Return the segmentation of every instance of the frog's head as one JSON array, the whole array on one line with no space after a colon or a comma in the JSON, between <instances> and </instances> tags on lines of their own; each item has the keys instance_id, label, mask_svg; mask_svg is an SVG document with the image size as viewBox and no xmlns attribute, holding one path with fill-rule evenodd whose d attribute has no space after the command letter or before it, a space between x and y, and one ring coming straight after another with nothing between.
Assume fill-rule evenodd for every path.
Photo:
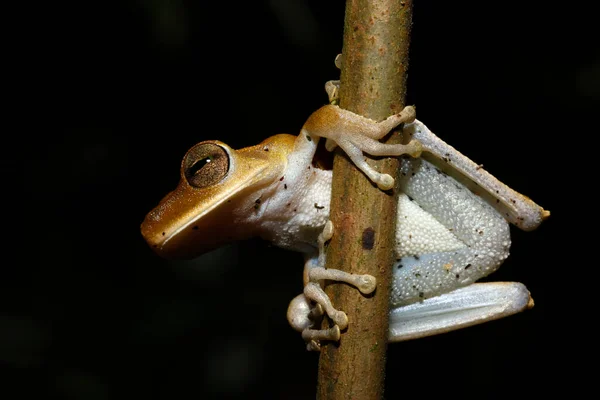
<instances>
[{"instance_id":1,"label":"frog's head","mask_svg":"<svg viewBox=\"0 0 600 400\"><path fill-rule=\"evenodd\" d=\"M257 145L239 150L235 150L220 141L206 141L193 146L184 156L181 166L181 179L177 188L162 199L159 205L147 215L141 226L142 235L155 252L164 257L171 258L192 258L229 242L254 236L253 225L238 223L240 214L253 212L254 196L264 188L280 179L287 164L287 156L292 150L295 137L290 135L276 135Z\"/></svg>"}]
</instances>

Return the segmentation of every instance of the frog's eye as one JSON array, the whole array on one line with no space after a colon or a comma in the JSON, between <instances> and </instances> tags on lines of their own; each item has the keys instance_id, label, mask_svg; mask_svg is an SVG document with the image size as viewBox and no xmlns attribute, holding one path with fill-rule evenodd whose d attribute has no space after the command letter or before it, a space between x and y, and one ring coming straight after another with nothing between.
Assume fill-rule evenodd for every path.
<instances>
[{"instance_id":1,"label":"frog's eye","mask_svg":"<svg viewBox=\"0 0 600 400\"><path fill-rule=\"evenodd\" d=\"M229 157L225 149L213 143L201 143L189 149L183 160L183 170L185 178L190 185L197 188L203 188L214 184L220 181L227 173L229 169Z\"/></svg>"}]
</instances>

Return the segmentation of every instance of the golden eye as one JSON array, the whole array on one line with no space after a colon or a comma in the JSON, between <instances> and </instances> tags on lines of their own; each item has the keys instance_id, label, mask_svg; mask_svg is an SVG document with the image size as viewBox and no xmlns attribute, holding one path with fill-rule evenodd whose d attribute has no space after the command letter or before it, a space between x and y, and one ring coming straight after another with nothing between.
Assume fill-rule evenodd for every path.
<instances>
[{"instance_id":1,"label":"golden eye","mask_svg":"<svg viewBox=\"0 0 600 400\"><path fill-rule=\"evenodd\" d=\"M225 177L229 169L229 157L226 151L221 147L212 143L200 143L191 148L184 157L182 166L185 178L190 185L197 188L203 188L219 182Z\"/></svg>"}]
</instances>

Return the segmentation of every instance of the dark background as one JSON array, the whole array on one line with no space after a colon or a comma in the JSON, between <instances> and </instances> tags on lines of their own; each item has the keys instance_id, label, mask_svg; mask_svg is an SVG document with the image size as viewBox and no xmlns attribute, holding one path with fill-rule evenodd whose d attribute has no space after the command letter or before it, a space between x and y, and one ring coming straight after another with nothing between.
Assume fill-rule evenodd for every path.
<instances>
[{"instance_id":1,"label":"dark background","mask_svg":"<svg viewBox=\"0 0 600 400\"><path fill-rule=\"evenodd\" d=\"M287 302L302 290L302 257L256 240L231 245L190 262L167 262L151 252L138 231L145 214L178 183L180 159L189 147L202 140L220 139L234 148L248 147L277 132L297 133L308 115L326 102L323 82L339 77L333 61L342 44L344 2L303 0L231 2L122 0L38 5L4 16L14 24L4 55L11 72L4 74L7 122L3 149L5 266L0 279L0 354L3 400L41 393L44 398L85 399L153 398L315 398L318 355L306 352L301 337L286 324ZM537 305L521 315L436 337L390 345L388 354L386 398L428 398L453 395L471 399L502 397L521 398L550 393L565 384L574 396L582 378L571 380L578 363L566 361L578 332L589 328L570 311L578 308L582 263L573 259L578 250L564 243L587 234L566 225L587 211L584 201L577 210L566 204L586 192L577 188L575 158L585 147L575 114L590 110L600 95L599 51L596 42L580 52L570 34L594 28L592 12L576 16L569 4L417 1L414 11L408 103L418 105L418 117L436 133L512 187L552 211L552 217L538 231L526 233L513 229L512 255L490 279L525 282Z\"/></svg>"}]
</instances>

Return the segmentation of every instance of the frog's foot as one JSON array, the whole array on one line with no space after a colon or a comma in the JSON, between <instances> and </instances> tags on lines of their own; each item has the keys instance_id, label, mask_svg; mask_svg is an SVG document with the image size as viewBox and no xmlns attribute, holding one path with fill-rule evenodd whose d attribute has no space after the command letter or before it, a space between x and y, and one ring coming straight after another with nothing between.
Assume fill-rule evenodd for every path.
<instances>
[{"instance_id":1,"label":"frog's foot","mask_svg":"<svg viewBox=\"0 0 600 400\"><path fill-rule=\"evenodd\" d=\"M315 267L309 271L310 280L314 283L318 281L329 280L348 283L356 287L362 294L370 294L376 289L376 279L374 276L366 274L361 275L359 274L353 274L343 271L335 269L327 269L320 267ZM320 304L325 307L321 302Z\"/></svg>"},{"instance_id":2,"label":"frog's foot","mask_svg":"<svg viewBox=\"0 0 600 400\"><path fill-rule=\"evenodd\" d=\"M315 303L320 313L325 312L334 324L332 328L318 331L310 329L303 331L303 338L309 343L309 347L314 347L311 342L319 344L321 340L326 340L339 341L339 331L345 329L348 325L348 318L345 312L338 310L333 306L329 297L322 288L322 282L327 280L331 281L344 282L356 287L362 294L371 294L376 288L376 278L371 275L354 274L335 269L327 269L324 267L325 263L325 243L333 236L334 228L332 221L328 221L318 239L319 256L317 265L308 269L308 282L304 288L304 294L305 298Z\"/></svg>"},{"instance_id":3,"label":"frog's foot","mask_svg":"<svg viewBox=\"0 0 600 400\"><path fill-rule=\"evenodd\" d=\"M364 294L371 294L376 288L376 278L370 275L353 274L335 269L325 269L325 243L333 236L334 228L332 221L328 221L318 239L318 246L319 254L317 259L309 259L305 265L305 282L304 293L293 299L290 303L287 314L288 321L293 328L301 333L307 344L307 350L320 350L320 344L322 340L339 341L340 337L340 331L348 327L348 317L344 312L334 308L329 297L322 288L322 283L326 280L344 282L354 286ZM328 329L314 329L321 325L322 317L326 313L333 323L332 327Z\"/></svg>"},{"instance_id":4,"label":"frog's foot","mask_svg":"<svg viewBox=\"0 0 600 400\"><path fill-rule=\"evenodd\" d=\"M335 139L337 143L346 153L355 165L372 181L382 190L387 190L392 188L394 184L394 179L388 174L380 173L374 170L366 161L363 156L363 152L375 156L396 156L407 154L413 157L420 157L422 150L422 145L418 140L412 139L408 144L390 144L382 143L378 141L391 130L403 123L410 123L414 121L416 117L415 107L407 106L399 113L391 116L380 122L371 121L365 118L359 122L369 127L355 131L351 130L346 131L344 135ZM371 122L366 123L366 120Z\"/></svg>"},{"instance_id":5,"label":"frog's foot","mask_svg":"<svg viewBox=\"0 0 600 400\"><path fill-rule=\"evenodd\" d=\"M407 145L399 144L385 144L367 137L342 138L337 144L343 149L354 164L374 183L382 190L389 190L394 186L395 180L391 175L378 172L366 162L363 156L363 152L376 156L398 156L404 154L408 154L414 157L419 157L422 151L422 147L419 141L411 140Z\"/></svg>"},{"instance_id":6,"label":"frog's foot","mask_svg":"<svg viewBox=\"0 0 600 400\"><path fill-rule=\"evenodd\" d=\"M340 337L340 329L337 324L328 329L315 329L315 327L320 326L324 312L320 304L315 305L302 294L293 299L290 303L287 313L288 321L293 328L302 334L302 336L306 343L308 351L320 351L321 347L321 341L339 341Z\"/></svg>"},{"instance_id":7,"label":"frog's foot","mask_svg":"<svg viewBox=\"0 0 600 400\"><path fill-rule=\"evenodd\" d=\"M327 138L326 147L329 152L338 146L348 155L352 162L376 184L380 189L387 190L393 188L394 180L390 175L377 172L364 160L363 152L375 156L396 156L407 154L418 158L423 150L420 141L413 139L407 144L386 144L378 141L400 124L414 122L416 115L415 107L407 106L400 112L389 117L382 121L378 122L333 105L326 105L312 114L306 122L301 132L308 137L311 136ZM335 84L331 83L327 86L331 92L335 92Z\"/></svg>"},{"instance_id":8,"label":"frog's foot","mask_svg":"<svg viewBox=\"0 0 600 400\"><path fill-rule=\"evenodd\" d=\"M307 344L307 351L321 351L321 341L325 340L330 341L339 341L341 336L340 330L338 325L334 325L334 326L328 329L314 330L316 329L306 329L302 331L302 337Z\"/></svg>"},{"instance_id":9,"label":"frog's foot","mask_svg":"<svg viewBox=\"0 0 600 400\"><path fill-rule=\"evenodd\" d=\"M340 331L348 327L348 318L345 312L335 309L332 304L330 299L323 290L318 282L324 280L334 280L349 283L365 294L372 293L376 287L376 278L370 275L357 275L338 270L315 267L309 271L310 282L304 287L304 294L296 297L290 304L288 311L288 320L293 328L301 332L303 338L307 344L307 351L319 351L321 347L321 342L325 340L338 342L340 338ZM328 329L313 329L321 324L324 311L335 325ZM311 303L317 304L311 309Z\"/></svg>"},{"instance_id":10,"label":"frog's foot","mask_svg":"<svg viewBox=\"0 0 600 400\"><path fill-rule=\"evenodd\" d=\"M395 180L388 174L382 174L377 172L364 161L363 152L376 156L397 156L403 154L409 154L414 157L419 157L422 150L419 141L412 141L405 145L388 145L377 141L391 130L402 123L409 123L415 121L416 113L414 107L408 106L399 113L390 117L379 123L352 113L346 110L341 110L340 114L344 114L369 126L362 132L353 134L351 130L347 131L346 141L342 143L340 139L326 136L325 146L328 151L332 151L339 145L348 155L357 167L371 179L382 190L392 189ZM339 105L339 98L340 80L331 80L325 83L325 89L328 95L329 104L335 106ZM343 62L343 54L338 54L335 59L335 64L337 68L341 69Z\"/></svg>"},{"instance_id":11,"label":"frog's foot","mask_svg":"<svg viewBox=\"0 0 600 400\"><path fill-rule=\"evenodd\" d=\"M304 293L293 299L290 303L287 314L288 321L295 330L302 332L302 336L306 343L308 351L320 351L320 342L324 340L333 341L340 341L340 331L348 327L348 318L345 312L335 309L329 297L323 290L318 282L324 280L334 280L351 284L364 294L372 293L376 287L376 278L370 275L351 274L343 271L316 267L309 272L310 281L304 288ZM315 329L315 327L320 326L325 312L334 324L330 329Z\"/></svg>"},{"instance_id":12,"label":"frog's foot","mask_svg":"<svg viewBox=\"0 0 600 400\"><path fill-rule=\"evenodd\" d=\"M308 268L308 282L320 282L326 280L330 280L348 283L356 287L364 294L370 294L376 289L376 278L370 275L361 275L348 273L337 269L325 269L325 244L333 237L334 229L333 221L328 220L325 225L322 232L318 237L318 247L319 255L317 265Z\"/></svg>"}]
</instances>

